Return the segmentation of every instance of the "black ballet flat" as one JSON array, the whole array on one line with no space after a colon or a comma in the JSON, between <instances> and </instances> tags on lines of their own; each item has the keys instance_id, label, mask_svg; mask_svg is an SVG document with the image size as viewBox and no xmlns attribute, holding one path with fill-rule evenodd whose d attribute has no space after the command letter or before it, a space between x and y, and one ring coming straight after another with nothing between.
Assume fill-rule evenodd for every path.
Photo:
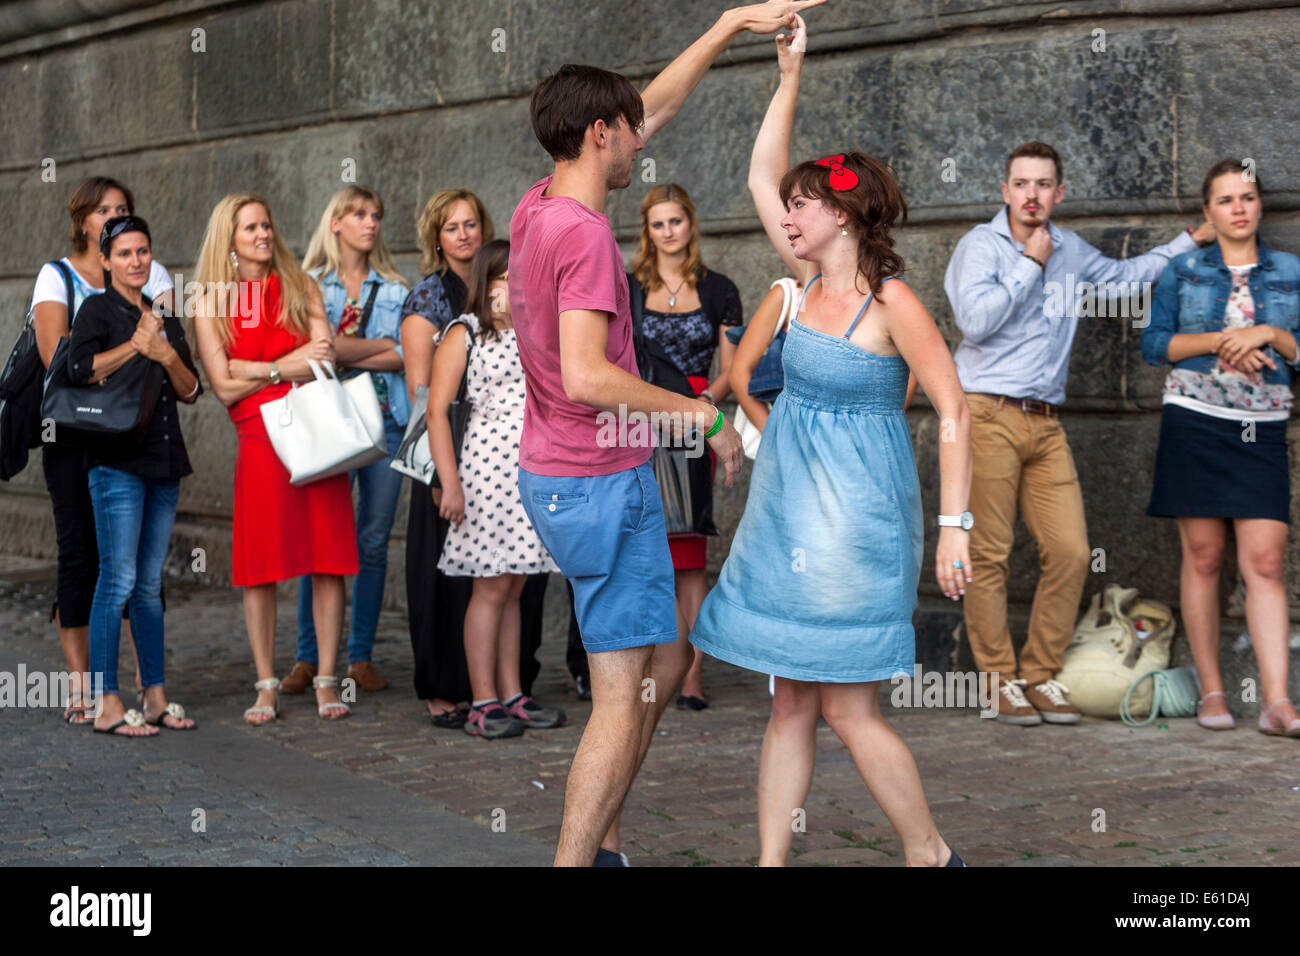
<instances>
[{"instance_id":1,"label":"black ballet flat","mask_svg":"<svg viewBox=\"0 0 1300 956\"><path fill-rule=\"evenodd\" d=\"M950 848L950 859L945 865L945 867L967 867L964 862L956 852Z\"/></svg>"},{"instance_id":2,"label":"black ballet flat","mask_svg":"<svg viewBox=\"0 0 1300 956\"><path fill-rule=\"evenodd\" d=\"M682 695L677 698L676 704L677 708L681 710L690 709L696 711L700 711L708 707L709 703L701 698L687 695Z\"/></svg>"}]
</instances>

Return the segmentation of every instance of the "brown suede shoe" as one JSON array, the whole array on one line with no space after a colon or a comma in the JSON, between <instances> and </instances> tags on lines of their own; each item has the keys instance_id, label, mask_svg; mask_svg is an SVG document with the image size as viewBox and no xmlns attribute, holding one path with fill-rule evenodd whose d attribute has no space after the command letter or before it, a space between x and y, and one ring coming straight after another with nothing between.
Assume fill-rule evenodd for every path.
<instances>
[{"instance_id":1,"label":"brown suede shoe","mask_svg":"<svg viewBox=\"0 0 1300 956\"><path fill-rule=\"evenodd\" d=\"M1043 719L1035 708L1029 704L1024 693L1025 684L1024 680L1000 680L999 684L997 720L1015 725L1030 726L1042 724Z\"/></svg>"},{"instance_id":2,"label":"brown suede shoe","mask_svg":"<svg viewBox=\"0 0 1300 956\"><path fill-rule=\"evenodd\" d=\"M382 690L389 686L389 682L378 673L370 661L360 661L351 663L347 673L347 677L355 680L361 689L368 692L374 692Z\"/></svg>"},{"instance_id":3,"label":"brown suede shoe","mask_svg":"<svg viewBox=\"0 0 1300 956\"><path fill-rule=\"evenodd\" d=\"M304 661L296 660L290 672L280 684L279 689L281 693L296 694L303 693L317 673L317 666Z\"/></svg>"},{"instance_id":4,"label":"brown suede shoe","mask_svg":"<svg viewBox=\"0 0 1300 956\"><path fill-rule=\"evenodd\" d=\"M1082 714L1076 707L1069 703L1067 698L1068 688L1054 680L1049 679L1040 683L1023 687L1025 700L1039 712L1044 722L1056 724L1074 724L1081 721Z\"/></svg>"}]
</instances>

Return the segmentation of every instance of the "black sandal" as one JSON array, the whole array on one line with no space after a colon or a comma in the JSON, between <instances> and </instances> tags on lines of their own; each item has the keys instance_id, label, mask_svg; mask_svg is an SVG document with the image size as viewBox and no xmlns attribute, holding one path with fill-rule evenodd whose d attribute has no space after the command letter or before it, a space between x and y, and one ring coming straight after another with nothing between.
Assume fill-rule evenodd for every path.
<instances>
[{"instance_id":1,"label":"black sandal","mask_svg":"<svg viewBox=\"0 0 1300 956\"><path fill-rule=\"evenodd\" d=\"M196 722L187 727L183 726L179 727L165 723L164 718L169 715L178 721L186 720L186 713L183 706L175 702L169 702L162 712L154 719L145 718L146 724L175 731L187 731L197 729Z\"/></svg>"},{"instance_id":2,"label":"black sandal","mask_svg":"<svg viewBox=\"0 0 1300 956\"><path fill-rule=\"evenodd\" d=\"M128 709L122 719L105 729L94 728L95 733L131 738L142 737L156 737L158 734L116 734L117 729L125 725L135 728L146 726L145 718L140 711L133 709Z\"/></svg>"},{"instance_id":3,"label":"black sandal","mask_svg":"<svg viewBox=\"0 0 1300 956\"><path fill-rule=\"evenodd\" d=\"M448 710L444 710L436 714L430 712L430 719L433 726L442 729L460 729L464 727L467 721L466 713L454 707Z\"/></svg>"},{"instance_id":4,"label":"black sandal","mask_svg":"<svg viewBox=\"0 0 1300 956\"><path fill-rule=\"evenodd\" d=\"M698 697L686 695L682 695L677 698L676 705L678 709L683 710L688 709L696 711L700 711L707 708L709 705L708 701Z\"/></svg>"}]
</instances>

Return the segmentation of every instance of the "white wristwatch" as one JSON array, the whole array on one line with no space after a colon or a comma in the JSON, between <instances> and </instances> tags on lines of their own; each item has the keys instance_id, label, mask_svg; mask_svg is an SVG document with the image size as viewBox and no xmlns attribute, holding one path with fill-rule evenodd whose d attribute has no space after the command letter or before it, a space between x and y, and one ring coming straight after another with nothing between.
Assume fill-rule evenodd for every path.
<instances>
[{"instance_id":1,"label":"white wristwatch","mask_svg":"<svg viewBox=\"0 0 1300 956\"><path fill-rule=\"evenodd\" d=\"M973 514L969 511L965 511L959 516L938 515L938 525L941 527L959 527L964 530L969 531L973 526Z\"/></svg>"}]
</instances>

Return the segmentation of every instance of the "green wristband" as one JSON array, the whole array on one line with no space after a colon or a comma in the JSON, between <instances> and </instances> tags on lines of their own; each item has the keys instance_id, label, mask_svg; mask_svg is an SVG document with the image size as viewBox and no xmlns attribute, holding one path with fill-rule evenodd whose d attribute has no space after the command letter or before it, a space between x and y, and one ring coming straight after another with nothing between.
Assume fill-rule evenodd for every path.
<instances>
[{"instance_id":1,"label":"green wristband","mask_svg":"<svg viewBox=\"0 0 1300 956\"><path fill-rule=\"evenodd\" d=\"M720 431L725 421L724 416L720 409L717 412L717 416L712 426L704 435L705 439L711 437L715 434Z\"/></svg>"}]
</instances>

